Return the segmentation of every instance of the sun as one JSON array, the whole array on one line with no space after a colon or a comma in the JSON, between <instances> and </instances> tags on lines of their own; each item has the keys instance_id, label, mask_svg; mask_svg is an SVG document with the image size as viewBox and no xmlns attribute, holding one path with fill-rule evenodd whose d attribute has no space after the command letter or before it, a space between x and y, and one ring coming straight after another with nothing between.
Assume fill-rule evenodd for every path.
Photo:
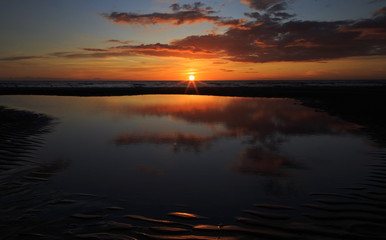
<instances>
[{"instance_id":1,"label":"sun","mask_svg":"<svg viewBox=\"0 0 386 240\"><path fill-rule=\"evenodd\" d=\"M189 78L190 81L194 81L195 80L195 76L194 75L190 75Z\"/></svg>"}]
</instances>

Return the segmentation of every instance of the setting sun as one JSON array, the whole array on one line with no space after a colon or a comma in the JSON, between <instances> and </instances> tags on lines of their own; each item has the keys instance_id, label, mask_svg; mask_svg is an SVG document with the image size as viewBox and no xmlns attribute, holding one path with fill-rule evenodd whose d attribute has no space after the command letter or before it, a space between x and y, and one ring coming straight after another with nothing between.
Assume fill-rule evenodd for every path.
<instances>
[{"instance_id":1,"label":"setting sun","mask_svg":"<svg viewBox=\"0 0 386 240\"><path fill-rule=\"evenodd\" d=\"M194 75L190 75L189 78L190 81L194 81L195 80L195 76Z\"/></svg>"}]
</instances>

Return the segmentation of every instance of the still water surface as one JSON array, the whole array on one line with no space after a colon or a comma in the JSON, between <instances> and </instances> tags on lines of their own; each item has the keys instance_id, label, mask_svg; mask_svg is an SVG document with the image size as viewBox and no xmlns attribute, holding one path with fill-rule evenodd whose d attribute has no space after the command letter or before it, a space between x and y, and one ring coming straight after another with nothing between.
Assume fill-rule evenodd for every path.
<instances>
[{"instance_id":1,"label":"still water surface","mask_svg":"<svg viewBox=\"0 0 386 240\"><path fill-rule=\"evenodd\" d=\"M375 149L360 131L359 126L304 106L292 99L265 98L244 98L178 95L144 95L146 96L94 97L23 96L0 96L0 104L11 108L33 111L55 117L57 121L53 132L46 136L46 145L35 154L34 158L44 162L57 162L63 164L63 170L48 180L46 188L67 193L85 193L101 196L125 208L130 213L156 217L163 216L172 211L186 211L206 216L216 222L232 222L242 209L249 208L257 203L272 203L298 206L308 201L311 192L343 193L342 187L354 186L362 182L369 170L367 166L371 163L368 153Z\"/></svg>"}]
</instances>

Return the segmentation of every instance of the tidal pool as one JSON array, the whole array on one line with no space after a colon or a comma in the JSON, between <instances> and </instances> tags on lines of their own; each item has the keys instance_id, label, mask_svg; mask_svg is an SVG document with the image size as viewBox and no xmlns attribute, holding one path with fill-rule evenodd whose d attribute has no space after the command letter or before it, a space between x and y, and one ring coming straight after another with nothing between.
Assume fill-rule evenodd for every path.
<instances>
[{"instance_id":1,"label":"tidal pool","mask_svg":"<svg viewBox=\"0 0 386 240\"><path fill-rule=\"evenodd\" d=\"M65 194L79 193L100 196L113 205L119 205L128 213L158 218L175 211L191 212L207 217L210 223L233 223L242 210L250 208L259 203L283 205L297 207L310 200L310 193L322 193L345 194L345 187L351 187L362 183L367 175L372 161L369 155L375 148L361 131L360 126L302 105L297 100L274 98L250 98L184 95L144 95L139 96L97 97L27 96L0 96L1 105L11 108L47 114L57 119L53 131L45 136L45 145L31 157L40 162L62 164L63 168L43 184L44 191L53 191ZM293 218L297 218L300 210L291 212Z\"/></svg>"}]
</instances>

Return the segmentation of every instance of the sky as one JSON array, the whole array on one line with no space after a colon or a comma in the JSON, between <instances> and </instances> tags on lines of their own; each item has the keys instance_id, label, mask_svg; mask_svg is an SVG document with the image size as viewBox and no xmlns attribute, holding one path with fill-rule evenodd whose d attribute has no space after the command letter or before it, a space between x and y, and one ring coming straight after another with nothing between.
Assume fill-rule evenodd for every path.
<instances>
[{"instance_id":1,"label":"sky","mask_svg":"<svg viewBox=\"0 0 386 240\"><path fill-rule=\"evenodd\" d=\"M198 1L166 0L33 0L0 0L0 80L187 80L191 74L198 80L283 80L386 79L386 0L220 0Z\"/></svg>"}]
</instances>

